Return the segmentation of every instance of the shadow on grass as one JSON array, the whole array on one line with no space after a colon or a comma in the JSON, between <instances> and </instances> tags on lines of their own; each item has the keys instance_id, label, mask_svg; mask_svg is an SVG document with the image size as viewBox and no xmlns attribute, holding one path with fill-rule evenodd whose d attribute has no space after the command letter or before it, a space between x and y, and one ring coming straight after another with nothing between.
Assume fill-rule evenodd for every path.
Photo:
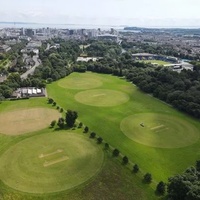
<instances>
[{"instance_id":1,"label":"shadow on grass","mask_svg":"<svg viewBox=\"0 0 200 200\"><path fill-rule=\"evenodd\" d=\"M143 184L150 185L152 181L150 181L150 182L143 179L142 182Z\"/></svg>"},{"instance_id":2,"label":"shadow on grass","mask_svg":"<svg viewBox=\"0 0 200 200\"><path fill-rule=\"evenodd\" d=\"M164 194L160 194L159 192L155 191L155 195L158 197L159 197L160 200L167 200L168 199L166 195Z\"/></svg>"},{"instance_id":3,"label":"shadow on grass","mask_svg":"<svg viewBox=\"0 0 200 200\"><path fill-rule=\"evenodd\" d=\"M62 127L58 127L54 128L54 131L58 131L69 130L75 130L75 128L67 127L69 126L66 126Z\"/></svg>"}]
</instances>

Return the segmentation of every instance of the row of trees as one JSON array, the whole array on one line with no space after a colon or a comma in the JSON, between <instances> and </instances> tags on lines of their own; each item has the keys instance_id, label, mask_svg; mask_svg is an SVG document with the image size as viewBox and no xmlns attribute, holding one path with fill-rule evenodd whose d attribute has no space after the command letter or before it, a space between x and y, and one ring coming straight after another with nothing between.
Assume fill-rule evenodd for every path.
<instances>
[{"instance_id":1,"label":"row of trees","mask_svg":"<svg viewBox=\"0 0 200 200\"><path fill-rule=\"evenodd\" d=\"M107 150L112 150L112 156L115 157L119 157L120 155L121 154L122 158L122 163L123 165L127 165L129 162L129 160L127 156L123 156L120 152L117 148L115 148L113 149L109 144L105 142L104 145L104 149ZM160 181L157 185L156 189L156 193L159 195L164 195L166 190L166 184L162 181ZM91 132L89 136L91 139L95 139L96 137L97 143L98 144L102 144L103 142L103 138L97 135L95 132ZM144 173L143 179L144 183L150 184L152 181L152 177L151 173L146 173L145 175ZM139 171L139 166L136 164L134 164L132 170L133 173L138 173ZM84 133L88 133L89 132L89 128L86 126L85 125L84 132Z\"/></svg>"}]
</instances>

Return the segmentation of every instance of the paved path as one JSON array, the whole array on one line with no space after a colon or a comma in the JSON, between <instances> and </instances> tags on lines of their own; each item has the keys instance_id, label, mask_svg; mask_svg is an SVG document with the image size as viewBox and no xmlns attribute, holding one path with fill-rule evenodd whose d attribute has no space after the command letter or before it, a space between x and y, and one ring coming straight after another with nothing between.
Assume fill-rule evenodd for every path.
<instances>
[{"instance_id":1,"label":"paved path","mask_svg":"<svg viewBox=\"0 0 200 200\"><path fill-rule=\"evenodd\" d=\"M31 76L34 72L36 67L38 67L41 63L40 59L39 61L37 54L36 56L33 56L33 59L35 63L35 65L30 69L20 76L22 80L23 79L26 79L30 73Z\"/></svg>"}]
</instances>

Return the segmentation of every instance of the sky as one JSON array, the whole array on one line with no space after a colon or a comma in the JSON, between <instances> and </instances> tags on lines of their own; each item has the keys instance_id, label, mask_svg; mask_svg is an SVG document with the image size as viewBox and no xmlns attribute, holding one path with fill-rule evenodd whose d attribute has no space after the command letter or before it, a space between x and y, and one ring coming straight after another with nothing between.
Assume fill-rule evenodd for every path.
<instances>
[{"instance_id":1,"label":"sky","mask_svg":"<svg viewBox=\"0 0 200 200\"><path fill-rule=\"evenodd\" d=\"M1 0L0 15L0 21L13 22L30 22L39 23L62 24L84 24L107 25L122 25L146 27L185 27L200 26L200 0L97 0L33 0Z\"/></svg>"}]
</instances>

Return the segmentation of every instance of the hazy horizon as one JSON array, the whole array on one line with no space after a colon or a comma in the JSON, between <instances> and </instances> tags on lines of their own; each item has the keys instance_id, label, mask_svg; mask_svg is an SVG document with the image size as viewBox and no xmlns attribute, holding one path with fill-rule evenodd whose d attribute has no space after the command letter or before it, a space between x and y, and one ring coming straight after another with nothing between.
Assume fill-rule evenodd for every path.
<instances>
[{"instance_id":1,"label":"hazy horizon","mask_svg":"<svg viewBox=\"0 0 200 200\"><path fill-rule=\"evenodd\" d=\"M200 27L200 16L199 12L200 2L199 0L150 0L152 1L142 0L138 1L132 0L103 0L99 1L89 0L82 1L78 0L68 1L70 0L57 0L56 3L52 0L40 0L28 1L22 0L14 2L13 0L8 0L1 3L0 14L0 22L20 22L31 23L54 24L84 24L121 26L119 25L142 27Z\"/></svg>"}]
</instances>

